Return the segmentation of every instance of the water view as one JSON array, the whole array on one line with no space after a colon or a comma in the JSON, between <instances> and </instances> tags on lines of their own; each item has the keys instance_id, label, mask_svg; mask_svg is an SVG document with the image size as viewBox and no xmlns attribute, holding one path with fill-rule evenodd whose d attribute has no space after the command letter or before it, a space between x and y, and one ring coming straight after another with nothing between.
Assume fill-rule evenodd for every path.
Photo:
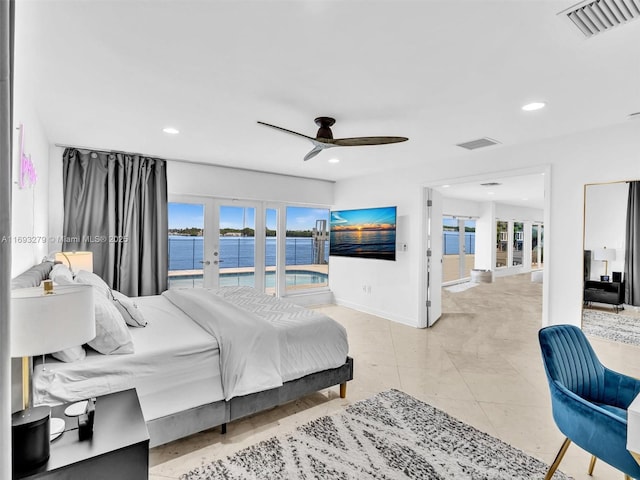
<instances>
[{"instance_id":1,"label":"water view","mask_svg":"<svg viewBox=\"0 0 640 480\"><path fill-rule=\"evenodd\" d=\"M203 253L203 236L183 236L171 235L169 239L169 271L202 269ZM254 253L255 247L255 237L220 237L220 268L232 268L253 267L255 263ZM309 265L314 263L314 256L313 239L308 237L294 237L286 239L286 265ZM267 237L265 248L265 266L276 266L276 237ZM325 242L325 254L324 263L328 263L328 242Z\"/></svg>"}]
</instances>

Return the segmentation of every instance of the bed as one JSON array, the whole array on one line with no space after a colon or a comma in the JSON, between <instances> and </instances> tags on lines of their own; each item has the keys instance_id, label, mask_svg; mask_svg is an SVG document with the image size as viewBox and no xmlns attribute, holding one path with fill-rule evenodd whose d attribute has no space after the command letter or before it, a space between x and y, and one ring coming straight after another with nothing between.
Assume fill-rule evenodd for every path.
<instances>
[{"instance_id":1,"label":"bed","mask_svg":"<svg viewBox=\"0 0 640 480\"><path fill-rule=\"evenodd\" d=\"M53 405L136 387L150 436L150 446L157 446L212 427L222 426L224 431L228 422L283 404L324 388L339 385L342 398L346 395L346 382L353 378L353 360L347 356L348 345L344 328L328 317L245 287L216 289L184 289L170 290L161 295L135 299L138 308L149 321L145 328L128 328L136 351L122 355L104 355L87 348L86 358L76 362L61 362L47 357L46 364L34 367L34 403ZM53 265L46 262L32 268L15 279L11 288L36 285L48 275Z\"/></svg>"}]
</instances>

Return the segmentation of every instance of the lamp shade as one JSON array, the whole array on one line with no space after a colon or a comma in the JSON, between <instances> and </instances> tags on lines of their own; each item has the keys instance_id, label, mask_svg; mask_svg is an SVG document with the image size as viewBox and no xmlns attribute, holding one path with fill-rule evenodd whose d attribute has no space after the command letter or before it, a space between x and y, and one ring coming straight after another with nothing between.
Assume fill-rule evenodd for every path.
<instances>
[{"instance_id":1,"label":"lamp shade","mask_svg":"<svg viewBox=\"0 0 640 480\"><path fill-rule=\"evenodd\" d=\"M600 249L596 249L594 252L594 260L605 261L612 261L616 259L616 250L613 248L610 249L604 248Z\"/></svg>"},{"instance_id":2,"label":"lamp shade","mask_svg":"<svg viewBox=\"0 0 640 480\"><path fill-rule=\"evenodd\" d=\"M74 285L70 286L56 286L52 294L45 294L41 287L17 289L11 291L11 343L11 357L26 357L51 353L82 344L94 338L96 334L94 310L93 287L86 285Z\"/></svg>"},{"instance_id":3,"label":"lamp shade","mask_svg":"<svg viewBox=\"0 0 640 480\"><path fill-rule=\"evenodd\" d=\"M55 260L67 265L75 274L80 270L85 270L93 273L93 254L89 251L70 251L68 252L57 252L55 255Z\"/></svg>"}]
</instances>

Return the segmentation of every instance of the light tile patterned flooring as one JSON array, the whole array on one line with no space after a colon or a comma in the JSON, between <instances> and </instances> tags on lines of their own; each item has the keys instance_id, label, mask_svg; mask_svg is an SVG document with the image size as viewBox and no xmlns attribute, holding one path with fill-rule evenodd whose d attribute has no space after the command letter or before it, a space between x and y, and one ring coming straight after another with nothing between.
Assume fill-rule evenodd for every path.
<instances>
[{"instance_id":1,"label":"light tile patterned flooring","mask_svg":"<svg viewBox=\"0 0 640 480\"><path fill-rule=\"evenodd\" d=\"M430 329L416 329L343 307L331 305L318 308L345 326L349 335L351 355L355 363L354 380L348 384L347 399L340 399L337 387L320 392L278 408L230 424L226 435L221 435L218 428L150 450L150 480L178 479L180 475L201 464L233 453L242 448L275 435L292 431L297 426L317 417L342 410L346 405L390 388L400 389L550 464L563 439L552 419L548 389L540 357L536 335L541 323L541 284L530 282L530 274L498 278L491 284L482 284L459 293L443 292L443 317ZM640 348L591 338L594 348L606 366L640 378ZM590 456L572 444L559 468L577 480L623 479L621 474L602 462L597 464L592 478L586 474Z\"/></svg>"}]
</instances>

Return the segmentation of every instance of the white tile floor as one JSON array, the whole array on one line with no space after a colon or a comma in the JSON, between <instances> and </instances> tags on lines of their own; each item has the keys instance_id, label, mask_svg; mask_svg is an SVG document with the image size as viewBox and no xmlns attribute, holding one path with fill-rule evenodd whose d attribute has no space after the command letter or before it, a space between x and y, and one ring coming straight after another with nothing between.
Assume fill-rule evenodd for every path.
<instances>
[{"instance_id":1,"label":"white tile floor","mask_svg":"<svg viewBox=\"0 0 640 480\"><path fill-rule=\"evenodd\" d=\"M314 418L341 410L346 405L390 388L400 389L550 464L564 439L552 420L548 388L539 353L537 332L541 324L541 284L530 282L530 274L496 279L494 284L483 284L459 293L443 292L443 317L433 328L420 330L346 308L332 305L319 308L345 326L348 330L351 354L355 363L354 380L348 384L347 399L340 399L337 387L314 394L299 401L230 424L224 437L217 428L153 449L150 453L150 480L177 479L191 468L232 453L239 449L275 435L292 431L297 426ZM606 366L640 378L640 348L592 338L592 345ZM579 480L623 479L622 474L602 463L597 463L593 478L586 474L590 456L572 444L559 469Z\"/></svg>"}]
</instances>

